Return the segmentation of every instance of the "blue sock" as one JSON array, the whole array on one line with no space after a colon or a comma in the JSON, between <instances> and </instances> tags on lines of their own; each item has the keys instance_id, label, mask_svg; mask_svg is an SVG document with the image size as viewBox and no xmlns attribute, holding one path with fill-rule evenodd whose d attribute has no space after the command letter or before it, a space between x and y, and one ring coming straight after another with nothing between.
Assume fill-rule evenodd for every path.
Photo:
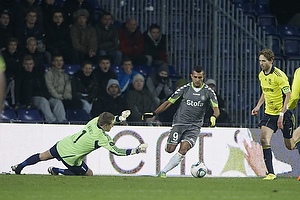
<instances>
[{"instance_id":1,"label":"blue sock","mask_svg":"<svg viewBox=\"0 0 300 200\"><path fill-rule=\"evenodd\" d=\"M40 154L38 153L39 154L35 154L31 156L24 161L18 165L17 169L15 170L16 174L20 174L22 170L25 166L36 164L37 162L41 161L39 157Z\"/></svg>"},{"instance_id":2,"label":"blue sock","mask_svg":"<svg viewBox=\"0 0 300 200\"><path fill-rule=\"evenodd\" d=\"M70 175L68 176L72 175L70 176L75 175L73 172L68 169L59 169L59 173L63 174L64 175Z\"/></svg>"},{"instance_id":3,"label":"blue sock","mask_svg":"<svg viewBox=\"0 0 300 200\"><path fill-rule=\"evenodd\" d=\"M263 147L263 151L264 159L268 173L270 173L274 174L272 159L272 151L270 146L266 146L268 147Z\"/></svg>"}]
</instances>

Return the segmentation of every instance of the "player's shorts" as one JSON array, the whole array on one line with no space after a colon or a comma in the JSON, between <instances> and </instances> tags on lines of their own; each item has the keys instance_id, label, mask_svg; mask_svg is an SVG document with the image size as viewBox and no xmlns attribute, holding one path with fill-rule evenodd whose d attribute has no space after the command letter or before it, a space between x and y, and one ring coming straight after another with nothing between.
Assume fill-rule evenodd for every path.
<instances>
[{"instance_id":1,"label":"player's shorts","mask_svg":"<svg viewBox=\"0 0 300 200\"><path fill-rule=\"evenodd\" d=\"M192 148L195 144L200 133L200 127L192 125L174 125L170 131L167 142L169 144L173 144L177 145L182 142L186 141L190 143L191 147Z\"/></svg>"},{"instance_id":2,"label":"player's shorts","mask_svg":"<svg viewBox=\"0 0 300 200\"><path fill-rule=\"evenodd\" d=\"M283 122L283 127L284 127L282 131L283 135L284 138L288 139L292 138L292 136L295 126L295 118L293 113L291 110L287 110L284 115ZM273 130L274 134L278 129L277 123L279 115L273 115L265 114L262 120L260 122L258 127L265 126Z\"/></svg>"},{"instance_id":3,"label":"player's shorts","mask_svg":"<svg viewBox=\"0 0 300 200\"><path fill-rule=\"evenodd\" d=\"M85 175L88 170L88 167L84 161L82 161L81 165L77 166L71 166L64 161L58 153L56 146L57 144L54 145L54 146L50 148L50 151L51 155L59 161L62 161L65 166L76 175Z\"/></svg>"}]
</instances>

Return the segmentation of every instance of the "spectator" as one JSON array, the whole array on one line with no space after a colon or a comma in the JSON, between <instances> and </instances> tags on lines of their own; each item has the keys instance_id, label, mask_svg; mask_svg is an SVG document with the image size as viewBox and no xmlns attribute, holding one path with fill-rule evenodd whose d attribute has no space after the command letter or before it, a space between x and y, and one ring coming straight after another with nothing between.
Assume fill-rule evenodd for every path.
<instances>
[{"instance_id":1,"label":"spectator","mask_svg":"<svg viewBox=\"0 0 300 200\"><path fill-rule=\"evenodd\" d=\"M127 110L128 108L125 100L123 96L121 96L121 92L118 80L116 79L110 79L108 82L107 87L107 91L106 95L103 95L100 97L98 99L93 105L92 112L92 117L100 116L99 115L99 113L106 112L110 112L115 115L119 115L123 110Z\"/></svg>"},{"instance_id":2,"label":"spectator","mask_svg":"<svg viewBox=\"0 0 300 200\"><path fill-rule=\"evenodd\" d=\"M161 65L157 73L151 75L147 80L146 84L147 88L151 93L154 98L156 106L158 106L165 101L166 101L169 96L173 93L172 86L172 82L170 78L168 77L169 71L168 66L166 65Z\"/></svg>"},{"instance_id":3,"label":"spectator","mask_svg":"<svg viewBox=\"0 0 300 200\"><path fill-rule=\"evenodd\" d=\"M23 19L28 15L29 11L35 10L36 16L39 26L42 26L43 22L43 13L41 8L39 4L39 0L20 0L19 6L20 4L21 19Z\"/></svg>"},{"instance_id":4,"label":"spectator","mask_svg":"<svg viewBox=\"0 0 300 200\"><path fill-rule=\"evenodd\" d=\"M218 101L218 105L220 112L220 116L217 118L216 123L217 126L230 126L230 118L228 114L225 109L225 102L221 96L217 94L216 89L216 81L212 79L208 79L206 82L206 83L215 93L217 97ZM205 113L204 122L208 124L213 113L213 110L210 108L208 108Z\"/></svg>"},{"instance_id":5,"label":"spectator","mask_svg":"<svg viewBox=\"0 0 300 200\"><path fill-rule=\"evenodd\" d=\"M24 16L22 19L21 16L20 7L19 2L12 0L0 0L0 10L3 11L5 10L9 12L10 14L10 24L15 28L20 21L24 19Z\"/></svg>"},{"instance_id":6,"label":"spectator","mask_svg":"<svg viewBox=\"0 0 300 200\"><path fill-rule=\"evenodd\" d=\"M166 110L163 112L159 114L160 121L163 122L171 123L173 120L173 118L183 98L182 95L179 99ZM186 84L187 84L187 81L184 79L178 79L175 84L176 88L174 89L177 90Z\"/></svg>"},{"instance_id":7,"label":"spectator","mask_svg":"<svg viewBox=\"0 0 300 200\"><path fill-rule=\"evenodd\" d=\"M112 64L116 65L120 65L122 60L122 54L119 50L119 37L117 28L113 25L113 18L110 12L104 12L102 15L101 19L99 21L96 25L96 30L98 42L98 54L99 56L108 55L111 57Z\"/></svg>"},{"instance_id":8,"label":"spectator","mask_svg":"<svg viewBox=\"0 0 300 200\"><path fill-rule=\"evenodd\" d=\"M37 41L34 37L30 37L27 39L27 43L26 48L23 53L23 57L26 55L31 55L33 58L35 62L35 69L39 71L42 74L46 73L45 72L45 68L44 64L47 63L47 64L50 63L50 57L51 57L49 53L48 54L39 52L37 49Z\"/></svg>"},{"instance_id":9,"label":"spectator","mask_svg":"<svg viewBox=\"0 0 300 200\"><path fill-rule=\"evenodd\" d=\"M122 26L119 32L120 45L120 49L123 55L129 57L132 61L134 65L150 65L152 61L148 61L148 58L143 54L144 48L144 40L143 35L139 29L137 25L137 21L135 19L131 18L130 18Z\"/></svg>"},{"instance_id":10,"label":"spectator","mask_svg":"<svg viewBox=\"0 0 300 200\"><path fill-rule=\"evenodd\" d=\"M94 71L96 78L98 82L98 97L100 97L107 94L106 89L109 80L112 79L117 79L117 74L109 68L111 67L110 58L107 56L103 56L99 58L98 66Z\"/></svg>"},{"instance_id":11,"label":"spectator","mask_svg":"<svg viewBox=\"0 0 300 200\"><path fill-rule=\"evenodd\" d=\"M122 68L117 75L118 77L118 81L119 81L122 94L123 94L129 90L129 86L132 84L134 76L139 73L133 69L133 65L131 60L128 58L124 58L123 61Z\"/></svg>"},{"instance_id":12,"label":"spectator","mask_svg":"<svg viewBox=\"0 0 300 200\"><path fill-rule=\"evenodd\" d=\"M96 29L90 24L87 23L89 16L89 12L85 9L78 9L74 14L74 19L76 19L76 21L72 27L70 29L73 48L75 48L77 51L78 56L80 60L80 63L84 61L85 60L89 60L93 61L93 64L96 60L97 42Z\"/></svg>"},{"instance_id":13,"label":"spectator","mask_svg":"<svg viewBox=\"0 0 300 200\"><path fill-rule=\"evenodd\" d=\"M73 0L71 1L66 1L65 5L63 7L64 13L65 11L66 21L68 25L70 25L74 24L74 20L73 15L75 12L76 11L80 9L86 9L91 17L89 18L89 22L93 24L94 22L94 16L95 16L94 12L94 8L89 4L87 0Z\"/></svg>"},{"instance_id":14,"label":"spectator","mask_svg":"<svg viewBox=\"0 0 300 200\"><path fill-rule=\"evenodd\" d=\"M90 116L93 103L97 96L97 81L95 76L96 75L91 72L93 72L93 68L92 63L88 62L84 62L82 65L82 70L77 71L74 75L71 81L72 91L72 97L75 99L80 99L82 103L83 107L83 108Z\"/></svg>"},{"instance_id":15,"label":"spectator","mask_svg":"<svg viewBox=\"0 0 300 200\"><path fill-rule=\"evenodd\" d=\"M46 26L50 23L52 23L52 17L55 11L60 9L60 7L55 4L55 0L42 0L41 5L41 7L43 15L43 27L46 28Z\"/></svg>"},{"instance_id":16,"label":"spectator","mask_svg":"<svg viewBox=\"0 0 300 200\"><path fill-rule=\"evenodd\" d=\"M71 82L68 75L64 72L64 63L63 56L59 55L54 55L53 58L52 65L49 69L49 70L45 75L46 84L48 89L48 90L53 98L60 100L63 102L65 109L75 109L82 108L82 104L80 100L76 99L72 99L71 84Z\"/></svg>"},{"instance_id":17,"label":"spectator","mask_svg":"<svg viewBox=\"0 0 300 200\"><path fill-rule=\"evenodd\" d=\"M26 42L29 37L34 37L38 41L39 47L39 51L43 52L45 50L43 45L44 43L44 38L45 36L44 31L41 25L37 23L37 11L32 9L28 11L28 12L25 19L26 19L25 22L21 23L17 31L17 35L19 42L19 47L22 52L24 50L26 46Z\"/></svg>"},{"instance_id":18,"label":"spectator","mask_svg":"<svg viewBox=\"0 0 300 200\"><path fill-rule=\"evenodd\" d=\"M135 122L142 122L142 116L144 113L151 112L156 109L155 103L151 94L145 87L144 89L144 79L143 75L139 74L138 74L134 76L132 86L133 84L133 88L129 90L125 97L129 108L131 112L131 114L129 118L128 117L128 121ZM148 123L152 123L155 118L156 117L152 118L147 118L146 121Z\"/></svg>"},{"instance_id":19,"label":"spectator","mask_svg":"<svg viewBox=\"0 0 300 200\"><path fill-rule=\"evenodd\" d=\"M21 108L23 107L30 108L34 106L42 112L45 118L48 123L63 122L65 119L65 113L63 104L59 101L57 99L51 98L49 93L46 87L45 82L44 76L42 76L36 71L34 67L35 65L32 56L28 55L23 58L23 66L17 75L16 80L16 98L17 104L16 108Z\"/></svg>"},{"instance_id":20,"label":"spectator","mask_svg":"<svg viewBox=\"0 0 300 200\"><path fill-rule=\"evenodd\" d=\"M147 59L152 61L151 65L155 66L159 66L163 64L163 63L167 63L166 43L166 37L163 33L162 35L160 27L156 24L152 24L149 29L149 30L143 33L145 42L144 54L149 58Z\"/></svg>"},{"instance_id":21,"label":"spectator","mask_svg":"<svg viewBox=\"0 0 300 200\"><path fill-rule=\"evenodd\" d=\"M8 39L14 35L14 31L12 26L10 22L10 18L11 14L8 10L5 10L1 12L0 21L0 51L3 51L5 48L7 44Z\"/></svg>"},{"instance_id":22,"label":"spectator","mask_svg":"<svg viewBox=\"0 0 300 200\"><path fill-rule=\"evenodd\" d=\"M78 58L74 55L70 33L70 29L64 20L63 11L61 10L57 10L53 12L52 21L47 24L46 27L46 48L52 55L56 55L60 54L61 55L65 58L65 62L69 64L76 64L80 63Z\"/></svg>"},{"instance_id":23,"label":"spectator","mask_svg":"<svg viewBox=\"0 0 300 200\"><path fill-rule=\"evenodd\" d=\"M7 47L2 53L4 59L6 64L6 69L5 73L6 81L6 100L5 105L9 107L13 107L15 104L15 78L20 66L21 53L17 51L17 48L18 42L16 38L9 38Z\"/></svg>"}]
</instances>

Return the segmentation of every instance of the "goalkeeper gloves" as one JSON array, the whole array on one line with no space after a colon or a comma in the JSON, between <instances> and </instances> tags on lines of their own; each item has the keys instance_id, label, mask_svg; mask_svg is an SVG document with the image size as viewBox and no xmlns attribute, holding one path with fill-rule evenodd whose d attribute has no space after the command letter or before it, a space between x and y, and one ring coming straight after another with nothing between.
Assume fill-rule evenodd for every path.
<instances>
[{"instance_id":1,"label":"goalkeeper gloves","mask_svg":"<svg viewBox=\"0 0 300 200\"><path fill-rule=\"evenodd\" d=\"M126 110L122 112L121 115L120 117L119 115L119 121L121 122L126 121L127 117L131 114L130 110Z\"/></svg>"},{"instance_id":2,"label":"goalkeeper gloves","mask_svg":"<svg viewBox=\"0 0 300 200\"><path fill-rule=\"evenodd\" d=\"M154 117L156 114L155 112L151 112L147 113L144 113L144 115L142 115L142 119L144 122L145 119Z\"/></svg>"},{"instance_id":3,"label":"goalkeeper gloves","mask_svg":"<svg viewBox=\"0 0 300 200\"><path fill-rule=\"evenodd\" d=\"M130 155L138 154L141 153L145 153L146 151L147 146L148 148L148 144L146 143L142 143L144 144L141 144L137 147L134 149L132 149Z\"/></svg>"},{"instance_id":4,"label":"goalkeeper gloves","mask_svg":"<svg viewBox=\"0 0 300 200\"><path fill-rule=\"evenodd\" d=\"M215 127L216 122L216 118L213 114L210 118L210 123L209 127Z\"/></svg>"}]
</instances>

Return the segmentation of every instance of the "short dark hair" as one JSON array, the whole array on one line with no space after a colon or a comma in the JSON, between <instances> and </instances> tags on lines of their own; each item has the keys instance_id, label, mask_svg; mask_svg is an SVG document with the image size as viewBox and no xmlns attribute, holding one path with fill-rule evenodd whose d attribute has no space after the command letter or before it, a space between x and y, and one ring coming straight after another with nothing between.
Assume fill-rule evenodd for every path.
<instances>
[{"instance_id":1,"label":"short dark hair","mask_svg":"<svg viewBox=\"0 0 300 200\"><path fill-rule=\"evenodd\" d=\"M10 37L7 42L7 46L12 42L16 42L18 45L18 39L15 37Z\"/></svg>"},{"instance_id":2,"label":"short dark hair","mask_svg":"<svg viewBox=\"0 0 300 200\"><path fill-rule=\"evenodd\" d=\"M98 60L98 63L100 63L104 60L109 60L111 63L111 58L109 56L105 55L101 56L100 57Z\"/></svg>"},{"instance_id":3,"label":"short dark hair","mask_svg":"<svg viewBox=\"0 0 300 200\"><path fill-rule=\"evenodd\" d=\"M101 127L102 126L106 124L110 125L112 120L114 120L114 115L112 113L108 112L104 112L100 114L98 119L98 123Z\"/></svg>"},{"instance_id":4,"label":"short dark hair","mask_svg":"<svg viewBox=\"0 0 300 200\"><path fill-rule=\"evenodd\" d=\"M33 57L30 55L25 55L23 59L23 63L27 61L33 60L34 61Z\"/></svg>"},{"instance_id":5,"label":"short dark hair","mask_svg":"<svg viewBox=\"0 0 300 200\"><path fill-rule=\"evenodd\" d=\"M122 64L126 63L124 62L130 62L128 61L132 62L132 61L128 56L124 56L122 60Z\"/></svg>"},{"instance_id":6,"label":"short dark hair","mask_svg":"<svg viewBox=\"0 0 300 200\"><path fill-rule=\"evenodd\" d=\"M259 56L262 55L269 61L274 60L275 56L272 50L268 49L264 49L259 52Z\"/></svg>"},{"instance_id":7,"label":"short dark hair","mask_svg":"<svg viewBox=\"0 0 300 200\"><path fill-rule=\"evenodd\" d=\"M56 57L60 57L64 58L62 54L55 54L52 56L52 60L53 62Z\"/></svg>"},{"instance_id":8,"label":"short dark hair","mask_svg":"<svg viewBox=\"0 0 300 200\"><path fill-rule=\"evenodd\" d=\"M103 15L108 15L112 17L113 18L112 14L108 11L106 10L104 10L101 15L101 19L105 16Z\"/></svg>"},{"instance_id":9,"label":"short dark hair","mask_svg":"<svg viewBox=\"0 0 300 200\"><path fill-rule=\"evenodd\" d=\"M195 71L198 73L203 72L204 75L204 70L202 66L195 66L192 70L192 72Z\"/></svg>"},{"instance_id":10,"label":"short dark hair","mask_svg":"<svg viewBox=\"0 0 300 200\"><path fill-rule=\"evenodd\" d=\"M90 61L84 61L81 65L81 67L82 69L85 65L89 64L93 66L93 63Z\"/></svg>"},{"instance_id":11,"label":"short dark hair","mask_svg":"<svg viewBox=\"0 0 300 200\"><path fill-rule=\"evenodd\" d=\"M161 29L159 25L155 24L152 24L149 29L151 31L153 29L159 29L160 30Z\"/></svg>"}]
</instances>

